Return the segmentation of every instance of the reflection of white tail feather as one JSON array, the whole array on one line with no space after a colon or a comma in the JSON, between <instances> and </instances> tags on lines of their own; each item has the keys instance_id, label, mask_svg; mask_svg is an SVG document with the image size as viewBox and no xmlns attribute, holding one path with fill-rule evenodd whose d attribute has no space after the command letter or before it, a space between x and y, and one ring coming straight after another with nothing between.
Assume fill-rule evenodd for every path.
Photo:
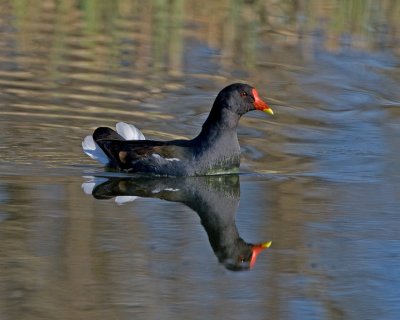
<instances>
[{"instance_id":1,"label":"reflection of white tail feather","mask_svg":"<svg viewBox=\"0 0 400 320\"><path fill-rule=\"evenodd\" d=\"M92 195L92 193L95 187L109 180L106 178L102 178L90 176L85 176L84 178L88 179L88 181L84 182L81 186L84 191L85 194Z\"/></svg>"},{"instance_id":2,"label":"reflection of white tail feather","mask_svg":"<svg viewBox=\"0 0 400 320\"><path fill-rule=\"evenodd\" d=\"M118 196L115 198L115 202L119 205L122 205L126 203L131 202L135 200L140 197L134 196Z\"/></svg>"},{"instance_id":3,"label":"reflection of white tail feather","mask_svg":"<svg viewBox=\"0 0 400 320\"><path fill-rule=\"evenodd\" d=\"M88 155L88 156L106 166L109 162L109 159L99 146L97 145L92 136L86 136L82 142L82 146L84 153ZM116 123L116 130L118 134L122 136L126 140L145 140L145 138L141 131L133 125L122 122Z\"/></svg>"},{"instance_id":4,"label":"reflection of white tail feather","mask_svg":"<svg viewBox=\"0 0 400 320\"><path fill-rule=\"evenodd\" d=\"M88 181L84 182L81 186L84 191L85 194L92 195L94 189L99 185L109 180L106 178L102 178L90 176L85 176L84 178L88 179ZM140 197L134 196L116 196L115 201L118 205L122 205L126 203L131 202L135 200Z\"/></svg>"}]
</instances>

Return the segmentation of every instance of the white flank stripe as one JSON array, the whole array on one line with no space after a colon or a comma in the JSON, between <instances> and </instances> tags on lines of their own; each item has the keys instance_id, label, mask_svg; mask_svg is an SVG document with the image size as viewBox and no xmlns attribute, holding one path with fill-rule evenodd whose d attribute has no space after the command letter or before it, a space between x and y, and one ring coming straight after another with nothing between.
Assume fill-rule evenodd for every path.
<instances>
[{"instance_id":1,"label":"white flank stripe","mask_svg":"<svg viewBox=\"0 0 400 320\"><path fill-rule=\"evenodd\" d=\"M164 158L158 154L157 153L153 153L155 154L152 154L152 156L158 159L163 159L167 161L181 161L180 159L176 158Z\"/></svg>"}]
</instances>

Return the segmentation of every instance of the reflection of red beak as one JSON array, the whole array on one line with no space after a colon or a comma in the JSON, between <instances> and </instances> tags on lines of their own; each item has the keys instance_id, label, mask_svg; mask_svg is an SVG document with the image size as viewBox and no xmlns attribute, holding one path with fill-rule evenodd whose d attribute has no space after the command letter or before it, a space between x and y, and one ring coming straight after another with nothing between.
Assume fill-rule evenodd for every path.
<instances>
[{"instance_id":1,"label":"reflection of red beak","mask_svg":"<svg viewBox=\"0 0 400 320\"><path fill-rule=\"evenodd\" d=\"M250 268L253 268L255 264L256 260L257 257L259 253L266 249L270 247L272 243L272 241L271 241L260 244L256 245L255 244L252 248L252 254L250 262Z\"/></svg>"}]
</instances>

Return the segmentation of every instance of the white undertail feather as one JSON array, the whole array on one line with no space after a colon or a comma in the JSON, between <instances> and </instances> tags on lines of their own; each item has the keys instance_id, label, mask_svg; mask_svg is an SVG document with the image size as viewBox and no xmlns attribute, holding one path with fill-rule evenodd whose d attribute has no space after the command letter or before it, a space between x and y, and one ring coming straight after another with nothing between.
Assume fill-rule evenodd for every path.
<instances>
[{"instance_id":1,"label":"white undertail feather","mask_svg":"<svg viewBox=\"0 0 400 320\"><path fill-rule=\"evenodd\" d=\"M125 122L120 122L116 124L116 130L118 134L122 136L125 140L145 140L145 138L141 131L134 126L135 125L124 123Z\"/></svg>"},{"instance_id":2,"label":"white undertail feather","mask_svg":"<svg viewBox=\"0 0 400 320\"><path fill-rule=\"evenodd\" d=\"M88 156L104 165L107 165L109 161L108 157L106 155L96 143L91 135L90 136L86 136L82 142L82 146L83 150Z\"/></svg>"},{"instance_id":3,"label":"white undertail feather","mask_svg":"<svg viewBox=\"0 0 400 320\"><path fill-rule=\"evenodd\" d=\"M86 136L82 142L82 146L84 153L93 159L99 161L102 165L106 165L109 163L109 159L106 155L97 144L94 140L92 136ZM145 140L145 138L141 131L133 125L122 122L116 123L116 130L118 134L122 136L126 140Z\"/></svg>"}]
</instances>

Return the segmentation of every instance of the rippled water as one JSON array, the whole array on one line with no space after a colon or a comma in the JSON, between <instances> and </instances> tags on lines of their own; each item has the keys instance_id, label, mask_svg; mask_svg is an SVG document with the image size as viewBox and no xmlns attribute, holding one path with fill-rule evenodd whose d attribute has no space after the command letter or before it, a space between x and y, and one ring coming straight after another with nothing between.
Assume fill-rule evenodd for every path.
<instances>
[{"instance_id":1,"label":"rippled water","mask_svg":"<svg viewBox=\"0 0 400 320\"><path fill-rule=\"evenodd\" d=\"M0 0L0 313L4 319L96 318L151 319L398 319L400 315L400 96L399 3L395 1L220 1L52 1ZM254 112L242 118L238 134L242 150L241 175L186 179L140 180L106 172L81 152L80 140L98 126L112 126L120 120L137 124L149 139L189 138L197 134L219 89L237 80L252 83L275 111L276 117ZM222 245L232 234L253 245L272 240L272 246L258 255L256 264L250 271L232 272L227 247Z\"/></svg>"}]
</instances>

